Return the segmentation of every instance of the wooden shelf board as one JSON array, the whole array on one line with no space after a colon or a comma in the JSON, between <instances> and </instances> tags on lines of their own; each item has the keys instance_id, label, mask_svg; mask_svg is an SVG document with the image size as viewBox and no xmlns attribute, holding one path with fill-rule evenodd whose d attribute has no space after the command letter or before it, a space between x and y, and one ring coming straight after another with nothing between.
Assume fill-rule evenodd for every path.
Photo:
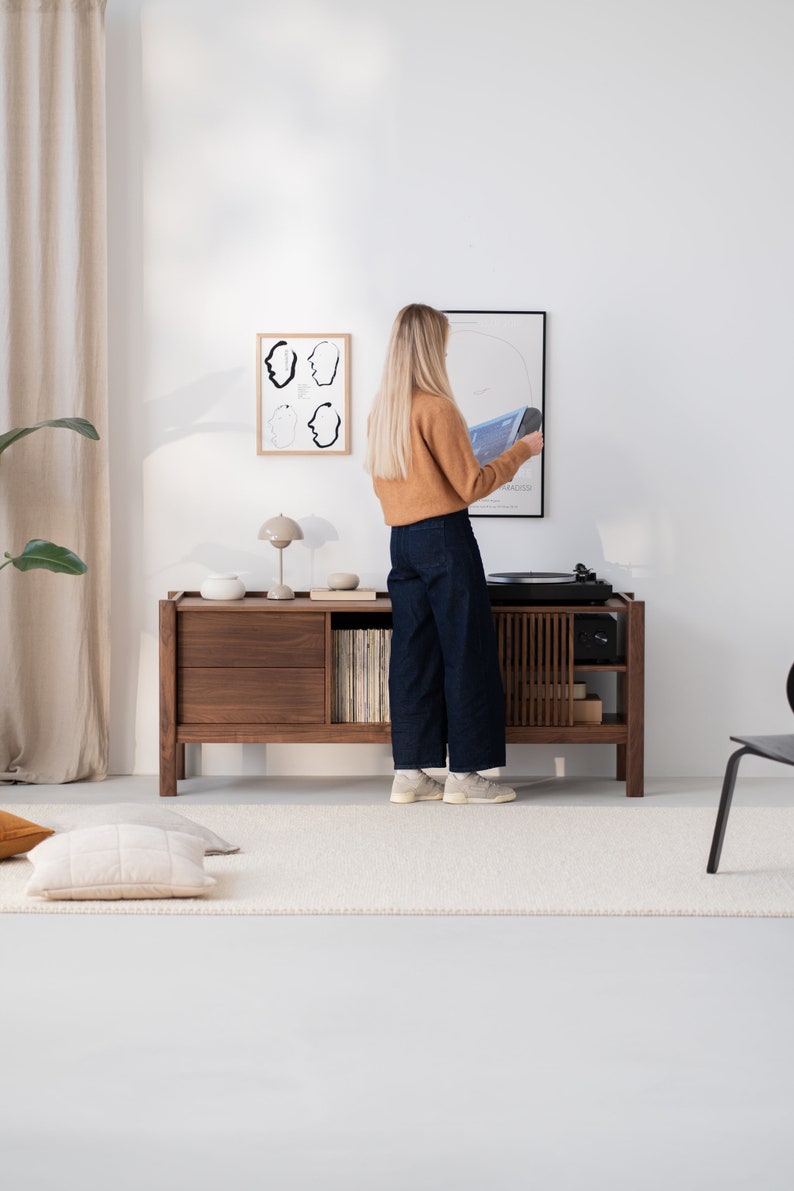
<instances>
[{"instance_id":1,"label":"wooden shelf board","mask_svg":"<svg viewBox=\"0 0 794 1191\"><path fill-rule=\"evenodd\" d=\"M579 672L600 673L625 673L627 670L627 664L623 663L574 663L573 669L575 673Z\"/></svg>"},{"instance_id":2,"label":"wooden shelf board","mask_svg":"<svg viewBox=\"0 0 794 1191\"><path fill-rule=\"evenodd\" d=\"M569 726L508 726L506 730L506 739L508 743L590 743L625 744L628 738L628 730L624 718L614 713L605 713L602 723L579 723Z\"/></svg>"},{"instance_id":3,"label":"wooden shelf board","mask_svg":"<svg viewBox=\"0 0 794 1191\"><path fill-rule=\"evenodd\" d=\"M391 733L389 724L354 724L269 725L233 724L210 725L198 724L182 724L177 727L177 743L376 743L391 743Z\"/></svg>"}]
</instances>

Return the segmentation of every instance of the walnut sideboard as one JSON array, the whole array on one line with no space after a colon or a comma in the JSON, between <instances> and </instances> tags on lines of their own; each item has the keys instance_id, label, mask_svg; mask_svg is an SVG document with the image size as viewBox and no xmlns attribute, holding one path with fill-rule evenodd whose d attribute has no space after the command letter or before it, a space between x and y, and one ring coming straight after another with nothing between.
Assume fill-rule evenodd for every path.
<instances>
[{"instance_id":1,"label":"walnut sideboard","mask_svg":"<svg viewBox=\"0 0 794 1191\"><path fill-rule=\"evenodd\" d=\"M370 601L318 601L300 594L292 601L269 601L264 593L248 593L242 600L206 601L196 592L173 592L159 604L160 646L160 795L176 796L178 779L184 778L186 743L390 743L389 722L340 722L335 712L336 663L335 631L343 628L378 629L391 625L391 604L386 596ZM644 750L644 603L620 592L601 605L499 606L493 608L506 700L507 743L610 744L616 747L616 777L626 783L626 796L643 796ZM576 660L576 627L588 613L613 615L617 623L617 651L614 661L584 663ZM573 704L574 679L589 674L609 674L614 681L614 710L605 712L600 723L576 722Z\"/></svg>"}]
</instances>

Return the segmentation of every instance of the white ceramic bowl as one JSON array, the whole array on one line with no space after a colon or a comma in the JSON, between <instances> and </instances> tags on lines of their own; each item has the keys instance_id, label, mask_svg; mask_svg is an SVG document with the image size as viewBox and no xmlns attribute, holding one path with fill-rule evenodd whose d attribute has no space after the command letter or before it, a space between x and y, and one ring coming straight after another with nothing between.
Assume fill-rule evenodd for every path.
<instances>
[{"instance_id":1,"label":"white ceramic bowl","mask_svg":"<svg viewBox=\"0 0 794 1191\"><path fill-rule=\"evenodd\" d=\"M200 594L204 599L223 600L234 600L243 598L245 594L245 586L241 579L233 573L208 575L200 586Z\"/></svg>"},{"instance_id":2,"label":"white ceramic bowl","mask_svg":"<svg viewBox=\"0 0 794 1191\"><path fill-rule=\"evenodd\" d=\"M330 589L335 590L353 590L357 588L359 584L359 575L352 573L343 573L332 573L327 576L327 584Z\"/></svg>"}]
</instances>

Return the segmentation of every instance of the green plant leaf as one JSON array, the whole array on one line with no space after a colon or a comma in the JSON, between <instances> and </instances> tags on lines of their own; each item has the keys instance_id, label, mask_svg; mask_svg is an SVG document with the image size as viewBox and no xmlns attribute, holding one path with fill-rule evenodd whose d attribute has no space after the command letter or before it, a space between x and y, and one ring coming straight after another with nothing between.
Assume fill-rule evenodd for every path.
<instances>
[{"instance_id":1,"label":"green plant leaf","mask_svg":"<svg viewBox=\"0 0 794 1191\"><path fill-rule=\"evenodd\" d=\"M17 428L0 435L0 455L14 442L26 436L43 427L57 427L70 429L83 436L98 441L99 435L93 424L84 418L76 417L69 417L42 421L29 427Z\"/></svg>"},{"instance_id":2,"label":"green plant leaf","mask_svg":"<svg viewBox=\"0 0 794 1191\"><path fill-rule=\"evenodd\" d=\"M21 555L14 557L5 552L8 562L1 564L6 567L9 563L22 572L36 569L44 569L54 572L77 575L87 572L87 566L73 551L44 540L35 539L28 541Z\"/></svg>"}]
</instances>

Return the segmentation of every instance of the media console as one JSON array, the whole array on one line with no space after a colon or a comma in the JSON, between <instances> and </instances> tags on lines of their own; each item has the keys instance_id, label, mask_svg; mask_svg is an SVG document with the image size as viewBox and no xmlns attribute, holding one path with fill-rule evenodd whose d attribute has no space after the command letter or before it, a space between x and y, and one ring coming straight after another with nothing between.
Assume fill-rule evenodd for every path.
<instances>
[{"instance_id":1,"label":"media console","mask_svg":"<svg viewBox=\"0 0 794 1191\"><path fill-rule=\"evenodd\" d=\"M159 605L160 644L160 795L173 797L185 772L186 743L390 743L389 722L339 722L336 630L348 629L382 629L391 626L391 603L385 596L371 601L317 601L300 594L291 601L269 601L264 593L249 593L239 601L207 601L194 592L172 592ZM498 605L493 610L506 702L507 743L607 744L616 746L616 777L626 783L626 796L642 797L644 768L644 604L628 593L618 593L596 606ZM588 613L615 617L617 648L614 662L577 660L577 636ZM574 683L589 675L613 675L614 707L598 722L578 722L574 717Z\"/></svg>"}]
</instances>

